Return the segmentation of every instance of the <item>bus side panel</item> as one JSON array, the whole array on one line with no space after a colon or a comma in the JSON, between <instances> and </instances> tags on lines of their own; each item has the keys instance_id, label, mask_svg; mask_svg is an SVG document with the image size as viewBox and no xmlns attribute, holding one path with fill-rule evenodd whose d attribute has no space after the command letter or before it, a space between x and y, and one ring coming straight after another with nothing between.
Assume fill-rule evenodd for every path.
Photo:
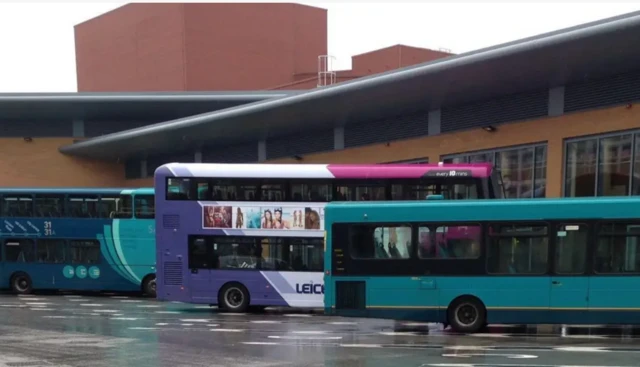
<instances>
[{"instance_id":1,"label":"bus side panel","mask_svg":"<svg viewBox=\"0 0 640 367\"><path fill-rule=\"evenodd\" d=\"M590 323L599 324L640 324L640 276L592 276L590 280L589 297Z\"/></svg>"}]
</instances>

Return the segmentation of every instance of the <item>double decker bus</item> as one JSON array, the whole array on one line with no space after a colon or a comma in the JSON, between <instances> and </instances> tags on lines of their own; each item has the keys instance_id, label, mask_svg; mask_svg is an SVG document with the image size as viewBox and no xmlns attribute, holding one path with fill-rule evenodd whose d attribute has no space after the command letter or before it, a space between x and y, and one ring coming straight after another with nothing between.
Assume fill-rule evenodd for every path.
<instances>
[{"instance_id":1,"label":"double decker bus","mask_svg":"<svg viewBox=\"0 0 640 367\"><path fill-rule=\"evenodd\" d=\"M442 323L459 332L477 332L487 324L640 324L640 211L640 197L610 198L560 199L477 200L461 201L430 200L410 202L330 203L325 207L327 236L325 259L325 313L329 315L384 318ZM397 256L385 256L385 252L393 252Z\"/></svg>"},{"instance_id":2,"label":"double decker bus","mask_svg":"<svg viewBox=\"0 0 640 367\"><path fill-rule=\"evenodd\" d=\"M501 196L498 173L488 164L453 165L432 164L345 165L321 164L191 164L170 163L159 167L155 172L158 281L158 299L163 300L215 305L227 311L242 312L253 306L257 308L272 306L312 308L323 306L323 286L324 206L329 201L388 200L417 200L432 195L440 195L450 199L493 198Z\"/></svg>"},{"instance_id":3,"label":"double decker bus","mask_svg":"<svg viewBox=\"0 0 640 367\"><path fill-rule=\"evenodd\" d=\"M155 298L155 244L154 195L153 189L122 189L100 188L92 189L72 188L0 189L0 279L4 279L3 285L19 295L46 289L81 291L141 291Z\"/></svg>"}]
</instances>

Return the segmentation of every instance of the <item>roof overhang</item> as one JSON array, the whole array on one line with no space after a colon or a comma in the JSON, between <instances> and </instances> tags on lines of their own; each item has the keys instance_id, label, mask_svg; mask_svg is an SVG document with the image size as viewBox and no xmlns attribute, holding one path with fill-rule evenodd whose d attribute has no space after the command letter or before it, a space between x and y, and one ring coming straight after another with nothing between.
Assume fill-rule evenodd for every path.
<instances>
[{"instance_id":1,"label":"roof overhang","mask_svg":"<svg viewBox=\"0 0 640 367\"><path fill-rule=\"evenodd\" d=\"M384 116L421 110L434 109L531 90L536 90L603 77L632 70L640 64L640 12L636 12L467 53L419 65L284 97L276 98L211 113L207 113L104 136L62 147L61 152L72 155L98 159L112 159L167 152L168 147L177 150L204 144L225 145L289 134L304 129L327 128Z\"/></svg>"},{"instance_id":2,"label":"roof overhang","mask_svg":"<svg viewBox=\"0 0 640 367\"><path fill-rule=\"evenodd\" d=\"M152 120L165 121L169 118L177 118L224 109L271 98L276 98L294 94L299 92L287 91L248 91L244 92L170 92L116 93L26 93L16 94L0 93L0 121L4 121L63 120L83 119L88 120L111 120L115 119L138 120Z\"/></svg>"}]
</instances>

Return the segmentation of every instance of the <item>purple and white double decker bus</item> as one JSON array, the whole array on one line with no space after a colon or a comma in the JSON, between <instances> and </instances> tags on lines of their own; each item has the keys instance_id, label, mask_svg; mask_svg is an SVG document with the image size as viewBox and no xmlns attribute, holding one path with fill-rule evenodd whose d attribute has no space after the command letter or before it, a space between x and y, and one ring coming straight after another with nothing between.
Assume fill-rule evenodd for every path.
<instances>
[{"instance_id":1,"label":"purple and white double decker bus","mask_svg":"<svg viewBox=\"0 0 640 367\"><path fill-rule=\"evenodd\" d=\"M328 201L386 200L419 200L431 195L440 195L445 199L485 199L502 197L500 175L488 164L394 164L372 165L310 164L234 164L170 163L159 167L155 173L157 277L157 297L161 300L216 305L227 311L239 312L271 306L312 308L323 307L324 206Z\"/></svg>"}]
</instances>

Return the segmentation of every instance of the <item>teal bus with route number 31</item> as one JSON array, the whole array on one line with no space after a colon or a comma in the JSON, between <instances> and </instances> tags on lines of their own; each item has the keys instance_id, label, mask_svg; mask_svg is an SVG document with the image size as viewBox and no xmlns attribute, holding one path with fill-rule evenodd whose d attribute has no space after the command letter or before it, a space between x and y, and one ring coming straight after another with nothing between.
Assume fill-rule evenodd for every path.
<instances>
[{"instance_id":1,"label":"teal bus with route number 31","mask_svg":"<svg viewBox=\"0 0 640 367\"><path fill-rule=\"evenodd\" d=\"M332 202L325 207L326 248L325 253L325 314L332 315L402 319L442 323L459 332L476 332L490 324L640 324L640 197L608 197L597 198L467 200L463 201L433 200L410 202Z\"/></svg>"},{"instance_id":2,"label":"teal bus with route number 31","mask_svg":"<svg viewBox=\"0 0 640 367\"><path fill-rule=\"evenodd\" d=\"M0 288L8 288L19 294L26 294L36 290L50 290L135 292L140 291L152 297L156 296L155 277L155 206L153 189L83 188L1 188L0 196Z\"/></svg>"}]
</instances>

